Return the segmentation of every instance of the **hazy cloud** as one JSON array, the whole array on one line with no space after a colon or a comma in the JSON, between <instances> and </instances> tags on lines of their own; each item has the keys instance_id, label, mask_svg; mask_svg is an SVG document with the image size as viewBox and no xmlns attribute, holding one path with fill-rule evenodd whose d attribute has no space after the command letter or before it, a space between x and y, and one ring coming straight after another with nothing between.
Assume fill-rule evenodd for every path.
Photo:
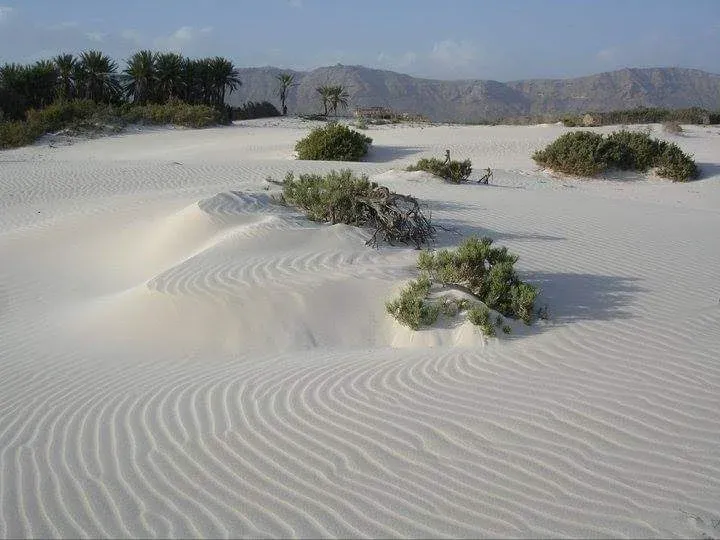
<instances>
[{"instance_id":1,"label":"hazy cloud","mask_svg":"<svg viewBox=\"0 0 720 540\"><path fill-rule=\"evenodd\" d=\"M302 8L303 6L303 1L301 0L288 0L288 3L291 7L296 8Z\"/></svg>"},{"instance_id":2,"label":"hazy cloud","mask_svg":"<svg viewBox=\"0 0 720 540\"><path fill-rule=\"evenodd\" d=\"M380 52L377 58L377 62L380 67L393 70L406 70L411 68L418 62L418 56L415 52L409 51L400 55L394 55L383 52Z\"/></svg>"},{"instance_id":3,"label":"hazy cloud","mask_svg":"<svg viewBox=\"0 0 720 540\"><path fill-rule=\"evenodd\" d=\"M126 29L120 32L121 38L136 45L140 45L142 41L142 37L138 31L134 29Z\"/></svg>"},{"instance_id":4,"label":"hazy cloud","mask_svg":"<svg viewBox=\"0 0 720 540\"><path fill-rule=\"evenodd\" d=\"M157 38L154 43L155 47L164 50L181 51L191 44L213 32L213 27L204 27L200 29L196 29L190 26L184 26L174 31L171 35Z\"/></svg>"},{"instance_id":5,"label":"hazy cloud","mask_svg":"<svg viewBox=\"0 0 720 540\"><path fill-rule=\"evenodd\" d=\"M604 63L611 63L615 62L618 58L619 52L617 48L612 47L599 50L596 55L596 59Z\"/></svg>"},{"instance_id":6,"label":"hazy cloud","mask_svg":"<svg viewBox=\"0 0 720 540\"><path fill-rule=\"evenodd\" d=\"M7 6L0 6L0 23L2 23L9 19L12 14L14 10L14 8Z\"/></svg>"},{"instance_id":7,"label":"hazy cloud","mask_svg":"<svg viewBox=\"0 0 720 540\"><path fill-rule=\"evenodd\" d=\"M107 34L99 32L86 32L85 35L87 39L93 42L100 43L104 42L107 35Z\"/></svg>"}]
</instances>

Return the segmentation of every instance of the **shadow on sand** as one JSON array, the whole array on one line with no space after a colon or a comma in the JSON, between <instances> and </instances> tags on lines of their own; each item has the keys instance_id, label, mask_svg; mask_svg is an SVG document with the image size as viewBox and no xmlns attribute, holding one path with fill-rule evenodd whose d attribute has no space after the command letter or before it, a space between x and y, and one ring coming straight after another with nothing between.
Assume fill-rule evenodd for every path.
<instances>
[{"instance_id":1,"label":"shadow on sand","mask_svg":"<svg viewBox=\"0 0 720 540\"><path fill-rule=\"evenodd\" d=\"M363 160L364 162L375 163L386 163L401 159L421 153L423 149L415 147L374 145L370 147L367 155Z\"/></svg>"},{"instance_id":2,"label":"shadow on sand","mask_svg":"<svg viewBox=\"0 0 720 540\"><path fill-rule=\"evenodd\" d=\"M562 324L590 320L601 321L632 318L632 314L626 308L630 305L637 294L646 290L639 286L640 279L616 276L589 274L562 273L523 272L521 278L539 287L541 291L538 307L547 304L551 321Z\"/></svg>"},{"instance_id":3,"label":"shadow on sand","mask_svg":"<svg viewBox=\"0 0 720 540\"><path fill-rule=\"evenodd\" d=\"M696 162L699 170L699 176L696 180L707 180L711 178L720 176L720 164L712 163Z\"/></svg>"}]
</instances>

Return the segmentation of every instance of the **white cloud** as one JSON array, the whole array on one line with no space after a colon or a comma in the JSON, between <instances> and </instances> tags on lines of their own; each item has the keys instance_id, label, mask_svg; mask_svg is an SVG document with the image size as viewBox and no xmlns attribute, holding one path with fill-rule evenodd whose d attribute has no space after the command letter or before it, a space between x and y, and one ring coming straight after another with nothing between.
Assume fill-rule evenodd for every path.
<instances>
[{"instance_id":1,"label":"white cloud","mask_svg":"<svg viewBox=\"0 0 720 540\"><path fill-rule=\"evenodd\" d=\"M466 67L475 62L478 56L478 49L471 43L466 41L458 42L449 39L434 43L432 50L429 56L432 61L440 63L451 69L462 68Z\"/></svg>"},{"instance_id":2,"label":"white cloud","mask_svg":"<svg viewBox=\"0 0 720 540\"><path fill-rule=\"evenodd\" d=\"M9 19L12 14L14 10L14 8L7 6L0 6L0 23L2 23Z\"/></svg>"},{"instance_id":3,"label":"white cloud","mask_svg":"<svg viewBox=\"0 0 720 540\"><path fill-rule=\"evenodd\" d=\"M609 47L611 48L606 48L599 51L595 55L597 60L604 63L610 63L615 62L618 58L618 53L619 53L618 49L614 47Z\"/></svg>"},{"instance_id":4,"label":"white cloud","mask_svg":"<svg viewBox=\"0 0 720 540\"><path fill-rule=\"evenodd\" d=\"M204 27L198 30L190 26L183 26L168 36L159 37L153 42L156 48L164 50L181 51L192 43L196 42L200 38L208 36L213 32L213 27Z\"/></svg>"},{"instance_id":5,"label":"white cloud","mask_svg":"<svg viewBox=\"0 0 720 540\"><path fill-rule=\"evenodd\" d=\"M120 36L124 40L131 42L136 45L140 45L142 38L140 34L137 30L133 29L126 29L121 31Z\"/></svg>"},{"instance_id":6,"label":"white cloud","mask_svg":"<svg viewBox=\"0 0 720 540\"><path fill-rule=\"evenodd\" d=\"M59 31L64 30L78 28L80 24L76 21L65 21L55 24L48 25L43 28L50 30Z\"/></svg>"},{"instance_id":7,"label":"white cloud","mask_svg":"<svg viewBox=\"0 0 720 540\"><path fill-rule=\"evenodd\" d=\"M107 34L99 32L87 32L86 34L85 32L85 37L89 40L93 42L100 43L105 41L105 36L106 38Z\"/></svg>"},{"instance_id":8,"label":"white cloud","mask_svg":"<svg viewBox=\"0 0 720 540\"><path fill-rule=\"evenodd\" d=\"M291 7L296 8L302 8L303 6L303 1L301 0L288 0L288 3Z\"/></svg>"},{"instance_id":9,"label":"white cloud","mask_svg":"<svg viewBox=\"0 0 720 540\"><path fill-rule=\"evenodd\" d=\"M418 62L418 56L415 52L409 51L400 55L394 55L383 52L380 52L377 58L377 62L381 67L393 70L405 70L413 67Z\"/></svg>"}]
</instances>

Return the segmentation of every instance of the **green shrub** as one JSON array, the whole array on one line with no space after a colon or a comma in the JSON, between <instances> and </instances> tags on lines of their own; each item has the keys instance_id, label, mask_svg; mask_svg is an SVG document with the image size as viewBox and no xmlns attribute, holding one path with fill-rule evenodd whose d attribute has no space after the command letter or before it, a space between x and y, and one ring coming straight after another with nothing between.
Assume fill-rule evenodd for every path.
<instances>
[{"instance_id":1,"label":"green shrub","mask_svg":"<svg viewBox=\"0 0 720 540\"><path fill-rule=\"evenodd\" d=\"M220 122L221 112L211 106L190 104L180 101L172 100L162 104L134 105L124 107L122 111L122 119L127 122L154 125L164 125L169 124L194 128L202 128L216 125Z\"/></svg>"},{"instance_id":2,"label":"green shrub","mask_svg":"<svg viewBox=\"0 0 720 540\"><path fill-rule=\"evenodd\" d=\"M468 312L468 320L473 324L481 328L486 335L492 337L496 335L495 327L490 322L490 312L488 308L484 306L473 306Z\"/></svg>"},{"instance_id":3,"label":"green shrub","mask_svg":"<svg viewBox=\"0 0 720 540\"><path fill-rule=\"evenodd\" d=\"M283 196L286 202L303 210L309 219L322 222L339 223L344 223L352 225L362 225L361 221L363 217L359 199L370 197L377 184L369 182L368 177L364 175L359 177L354 176L351 170L347 169L339 172L333 171L324 176L313 174L301 174L296 179L292 172L288 173L283 183Z\"/></svg>"},{"instance_id":4,"label":"green shrub","mask_svg":"<svg viewBox=\"0 0 720 540\"><path fill-rule=\"evenodd\" d=\"M575 131L564 134L544 149L534 153L532 157L539 164L560 172L582 176L593 176L606 169L606 165L602 160L599 148L603 140L602 135L587 131Z\"/></svg>"},{"instance_id":5,"label":"green shrub","mask_svg":"<svg viewBox=\"0 0 720 540\"><path fill-rule=\"evenodd\" d=\"M421 277L417 280L412 281L400 292L399 297L386 303L386 310L401 323L409 327L414 330L417 330L423 326L430 326L435 323L440 313L440 306L431 303L427 301L427 297L431 288L431 284L427 277Z\"/></svg>"},{"instance_id":6,"label":"green shrub","mask_svg":"<svg viewBox=\"0 0 720 540\"><path fill-rule=\"evenodd\" d=\"M599 134L587 131L576 131L564 134L545 148L534 153L532 157L539 164L559 172L581 176L594 176L610 168L623 170L645 171L656 166L658 175L677 181L685 181L698 176L698 169L691 157L684 153L673 143L651 138L647 133L621 130L604 137Z\"/></svg>"},{"instance_id":7,"label":"green shrub","mask_svg":"<svg viewBox=\"0 0 720 540\"><path fill-rule=\"evenodd\" d=\"M414 165L408 167L407 171L416 171L420 170L428 172L453 183L459 183L467 181L472 171L472 165L470 160L468 159L461 162L452 160L448 162L435 158L423 158Z\"/></svg>"},{"instance_id":8,"label":"green shrub","mask_svg":"<svg viewBox=\"0 0 720 540\"><path fill-rule=\"evenodd\" d=\"M243 120L274 117L281 116L280 111L271 103L267 101L259 102L248 101L239 107L232 109L232 120Z\"/></svg>"},{"instance_id":9,"label":"green shrub","mask_svg":"<svg viewBox=\"0 0 720 540\"><path fill-rule=\"evenodd\" d=\"M417 265L421 277L402 291L399 297L386 304L388 312L401 323L416 329L427 324L423 322L432 318L421 314L434 314L435 320L439 314L450 316L466 309L469 321L480 327L486 335L495 335L495 328L491 321L490 309L501 314L495 318L499 327L504 321L502 316L519 319L529 325L532 320L534 305L538 292L537 288L521 281L513 268L518 256L509 253L505 247L494 247L491 239L471 237L466 240L454 251L445 249L435 252L424 251L419 254ZM435 299L428 299L432 284L461 291L472 296L475 300L457 300L444 295ZM432 309L433 305L438 308L437 313Z\"/></svg>"},{"instance_id":10,"label":"green shrub","mask_svg":"<svg viewBox=\"0 0 720 540\"><path fill-rule=\"evenodd\" d=\"M38 123L30 123L22 121L5 121L0 123L0 149L15 148L31 144L44 133Z\"/></svg>"},{"instance_id":11,"label":"green shrub","mask_svg":"<svg viewBox=\"0 0 720 540\"><path fill-rule=\"evenodd\" d=\"M307 160L352 161L358 161L367 154L369 146L372 142L371 138L338 123L331 123L326 126L313 129L309 135L297 142L295 149L298 154L298 159Z\"/></svg>"},{"instance_id":12,"label":"green shrub","mask_svg":"<svg viewBox=\"0 0 720 540\"><path fill-rule=\"evenodd\" d=\"M114 116L112 107L106 105L98 104L90 100L59 100L44 108L29 110L26 117L28 122L37 124L42 127L43 133L55 132L64 129L73 125L85 123L94 119L107 121L110 117Z\"/></svg>"},{"instance_id":13,"label":"green shrub","mask_svg":"<svg viewBox=\"0 0 720 540\"><path fill-rule=\"evenodd\" d=\"M343 170L339 172L333 171L324 176L313 174L302 174L297 179L291 171L282 182L284 202L303 210L307 217L315 221L346 224L361 227L369 227L375 229L372 237L367 241L368 245L377 246L380 239L392 244L399 243L411 244L418 248L432 240L435 234L430 218L425 216L418 201L412 197L391 192L388 188L369 181L367 176L355 177L351 170Z\"/></svg>"}]
</instances>

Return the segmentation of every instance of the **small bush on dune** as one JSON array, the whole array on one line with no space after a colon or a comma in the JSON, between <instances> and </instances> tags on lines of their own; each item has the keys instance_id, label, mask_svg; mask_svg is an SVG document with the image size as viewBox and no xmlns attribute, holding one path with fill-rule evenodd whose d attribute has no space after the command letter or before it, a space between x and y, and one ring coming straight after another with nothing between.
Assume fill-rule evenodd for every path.
<instances>
[{"instance_id":1,"label":"small bush on dune","mask_svg":"<svg viewBox=\"0 0 720 540\"><path fill-rule=\"evenodd\" d=\"M445 161L435 158L425 158L420 160L414 165L408 167L407 171L425 171L435 175L453 183L461 183L467 181L472 171L472 164L469 159L462 161Z\"/></svg>"},{"instance_id":2,"label":"small bush on dune","mask_svg":"<svg viewBox=\"0 0 720 540\"><path fill-rule=\"evenodd\" d=\"M397 298L387 303L386 310L402 324L416 330L424 326L430 326L436 322L440 313L440 306L427 302L426 299L430 291L431 283L427 277L422 277L417 280L412 281L402 290Z\"/></svg>"},{"instance_id":3,"label":"small bush on dune","mask_svg":"<svg viewBox=\"0 0 720 540\"><path fill-rule=\"evenodd\" d=\"M574 131L561 136L545 148L534 153L532 157L539 164L559 172L581 176L594 176L610 168L616 168L622 170L646 171L651 168L656 168L659 176L678 181L685 181L697 177L698 170L692 158L686 154L675 144L652 138L647 133L622 130L604 137L599 134L587 131Z\"/></svg>"},{"instance_id":4,"label":"small bush on dune","mask_svg":"<svg viewBox=\"0 0 720 540\"><path fill-rule=\"evenodd\" d=\"M432 240L435 234L435 229L432 225L429 216L425 216L418 201L412 197L391 192L388 188L369 181L367 176L355 177L350 170L332 171L324 176L313 174L303 174L296 178L291 171L282 182L284 202L300 209L312 220L334 224L338 223L371 228L375 231L366 244L376 246L381 239L391 244L402 243L413 245L418 248Z\"/></svg>"},{"instance_id":5,"label":"small bush on dune","mask_svg":"<svg viewBox=\"0 0 720 540\"><path fill-rule=\"evenodd\" d=\"M593 176L605 170L607 166L602 160L599 148L603 140L602 135L587 131L573 131L560 137L544 149L538 151L532 156L535 161L544 166L560 172L582 176Z\"/></svg>"},{"instance_id":6,"label":"small bush on dune","mask_svg":"<svg viewBox=\"0 0 720 540\"><path fill-rule=\"evenodd\" d=\"M358 161L367 154L372 139L341 124L331 123L326 126L313 129L309 135L297 142L295 149L298 155L298 159L307 160L352 161Z\"/></svg>"},{"instance_id":7,"label":"small bush on dune","mask_svg":"<svg viewBox=\"0 0 720 540\"><path fill-rule=\"evenodd\" d=\"M503 316L519 319L529 325L532 320L534 305L538 292L537 288L521 281L513 267L518 258L503 247L494 247L491 239L471 237L465 241L454 251L444 249L434 253L425 250L419 255L417 265L421 277L404 289L397 298L386 304L387 311L401 323L414 329L432 324L439 314L453 312L447 306L454 305L455 312L466 310L469 321L481 328L486 335L496 335L490 316L491 309ZM475 300L458 300L445 295L435 299L428 298L433 284L457 290L471 296ZM498 316L498 325L502 326L503 318Z\"/></svg>"}]
</instances>

